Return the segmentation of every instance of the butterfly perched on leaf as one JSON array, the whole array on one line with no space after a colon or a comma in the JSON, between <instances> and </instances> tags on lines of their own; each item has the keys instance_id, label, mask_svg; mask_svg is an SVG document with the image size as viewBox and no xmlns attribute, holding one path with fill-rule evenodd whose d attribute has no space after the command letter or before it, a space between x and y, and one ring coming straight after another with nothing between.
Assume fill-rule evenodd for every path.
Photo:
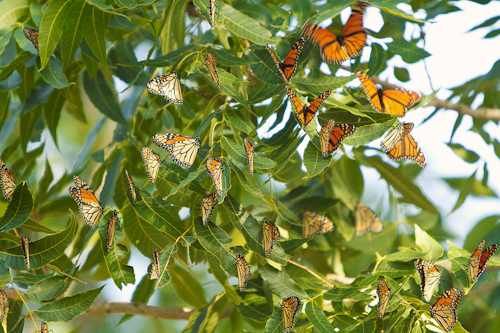
<instances>
[{"instance_id":1,"label":"butterfly perched on leaf","mask_svg":"<svg viewBox=\"0 0 500 333\"><path fill-rule=\"evenodd\" d=\"M2 323L4 319L4 317L7 312L9 308L9 300L4 288L0 289L0 323Z\"/></svg>"},{"instance_id":2,"label":"butterfly perched on leaf","mask_svg":"<svg viewBox=\"0 0 500 333\"><path fill-rule=\"evenodd\" d=\"M161 162L160 156L153 151L148 147L143 147L141 151L141 156L146 167L146 171L149 178L152 184L155 184L158 175L159 169Z\"/></svg>"},{"instance_id":3,"label":"butterfly perched on leaf","mask_svg":"<svg viewBox=\"0 0 500 333\"><path fill-rule=\"evenodd\" d=\"M313 212L306 210L302 216L302 234L304 238L313 237L320 234L331 232L334 228L333 222L327 217L323 215Z\"/></svg>"},{"instance_id":4,"label":"butterfly perched on leaf","mask_svg":"<svg viewBox=\"0 0 500 333\"><path fill-rule=\"evenodd\" d=\"M240 252L237 253L236 262L237 266L238 278L239 289L240 291L244 291L245 290L247 286L247 282L251 275L250 268L247 262L241 254Z\"/></svg>"},{"instance_id":5,"label":"butterfly perched on leaf","mask_svg":"<svg viewBox=\"0 0 500 333\"><path fill-rule=\"evenodd\" d=\"M102 216L104 208L93 192L89 187L82 179L75 175L73 180L77 187L70 187L69 191L71 195L76 202L79 208L80 213L86 223L91 227L93 227L97 225L101 216Z\"/></svg>"},{"instance_id":6,"label":"butterfly perched on leaf","mask_svg":"<svg viewBox=\"0 0 500 333\"><path fill-rule=\"evenodd\" d=\"M420 146L416 142L411 134L407 133L400 141L395 144L393 148L386 153L388 157L396 161L400 161L404 158L415 163L424 169L426 165L426 161Z\"/></svg>"},{"instance_id":7,"label":"butterfly perched on leaf","mask_svg":"<svg viewBox=\"0 0 500 333\"><path fill-rule=\"evenodd\" d=\"M280 241L280 233L278 228L275 223L268 221L267 218L264 218L262 224L262 232L263 246L266 257L267 256L271 254L273 249L274 244L275 244Z\"/></svg>"},{"instance_id":8,"label":"butterfly perched on leaf","mask_svg":"<svg viewBox=\"0 0 500 333\"><path fill-rule=\"evenodd\" d=\"M499 245L495 244L488 247L483 251L485 243L484 239L478 246L470 258L468 262L468 270L469 276L471 283L474 283L479 277L485 269L486 265L489 260L499 249Z\"/></svg>"},{"instance_id":9,"label":"butterfly perched on leaf","mask_svg":"<svg viewBox=\"0 0 500 333\"><path fill-rule=\"evenodd\" d=\"M244 147L247 159L247 163L249 170L250 176L253 176L254 172L254 150L253 146L247 138L244 138Z\"/></svg>"},{"instance_id":10,"label":"butterfly perched on leaf","mask_svg":"<svg viewBox=\"0 0 500 333\"><path fill-rule=\"evenodd\" d=\"M38 41L39 31L29 27L26 27L22 29L25 36L33 45L38 52L39 50L39 46Z\"/></svg>"},{"instance_id":11,"label":"butterfly perched on leaf","mask_svg":"<svg viewBox=\"0 0 500 333\"><path fill-rule=\"evenodd\" d=\"M451 288L443 293L429 309L431 315L442 328L447 332L452 331L457 321L457 308L462 300L462 294L459 290L455 288Z\"/></svg>"},{"instance_id":12,"label":"butterfly perched on leaf","mask_svg":"<svg viewBox=\"0 0 500 333\"><path fill-rule=\"evenodd\" d=\"M137 201L137 196L135 184L133 180L130 176L127 170L125 169L126 176L129 187L130 193L134 203L138 202Z\"/></svg>"},{"instance_id":13,"label":"butterfly perched on leaf","mask_svg":"<svg viewBox=\"0 0 500 333\"><path fill-rule=\"evenodd\" d=\"M223 196L224 191L223 184L223 166L222 162L220 158L209 158L206 163L206 170L209 175L212 179L215 188L217 193L219 196Z\"/></svg>"},{"instance_id":14,"label":"butterfly perched on leaf","mask_svg":"<svg viewBox=\"0 0 500 333\"><path fill-rule=\"evenodd\" d=\"M285 333L289 333L293 327L295 322L295 318L297 314L301 309L301 302L299 298L295 296L292 296L287 298L283 298L281 308L282 306L283 317L284 329Z\"/></svg>"},{"instance_id":15,"label":"butterfly perched on leaf","mask_svg":"<svg viewBox=\"0 0 500 333\"><path fill-rule=\"evenodd\" d=\"M210 24L212 28L215 26L215 22L216 8L217 7L216 0L209 0L209 8Z\"/></svg>"},{"instance_id":16,"label":"butterfly perched on leaf","mask_svg":"<svg viewBox=\"0 0 500 333\"><path fill-rule=\"evenodd\" d=\"M329 30L312 23L306 23L302 31L304 36L309 40L316 44L320 49L323 60L335 64L339 64L344 61L361 54L363 48L367 42L367 34L363 26L363 19L366 7L366 3L362 2L357 2L353 8L350 16L343 28L340 35L336 35Z\"/></svg>"},{"instance_id":17,"label":"butterfly perched on leaf","mask_svg":"<svg viewBox=\"0 0 500 333\"><path fill-rule=\"evenodd\" d=\"M176 105L182 105L183 101L182 90L179 77L175 70L173 72L165 75L157 76L152 79L147 83L146 87L149 92L164 97L167 101Z\"/></svg>"},{"instance_id":18,"label":"butterfly perched on leaf","mask_svg":"<svg viewBox=\"0 0 500 333\"><path fill-rule=\"evenodd\" d=\"M377 214L371 210L371 209L359 202L358 201L355 211L355 225L356 235L359 236L363 235L370 231L377 233L381 232L383 226L381 221Z\"/></svg>"},{"instance_id":19,"label":"butterfly perched on leaf","mask_svg":"<svg viewBox=\"0 0 500 333\"><path fill-rule=\"evenodd\" d=\"M200 137L192 138L187 136L175 134L167 133L157 134L152 137L152 141L156 146L168 151L171 158L175 163L183 168L187 168L191 167L197 155L198 151L200 147Z\"/></svg>"},{"instance_id":20,"label":"butterfly perched on leaf","mask_svg":"<svg viewBox=\"0 0 500 333\"><path fill-rule=\"evenodd\" d=\"M320 138L320 143L322 154L322 156L326 158L332 155L340 146L343 140L354 133L357 128L353 125L347 124L343 124L335 125L335 121L331 118L328 122L323 125L319 134Z\"/></svg>"},{"instance_id":21,"label":"butterfly perched on leaf","mask_svg":"<svg viewBox=\"0 0 500 333\"><path fill-rule=\"evenodd\" d=\"M441 275L440 271L435 266L433 262L428 261L421 259L419 259L414 262L414 264L419 274L421 279L421 283L420 285L423 296L426 301L429 302L437 286L438 286Z\"/></svg>"},{"instance_id":22,"label":"butterfly perched on leaf","mask_svg":"<svg viewBox=\"0 0 500 333\"><path fill-rule=\"evenodd\" d=\"M403 89L381 90L375 84L365 73L358 71L357 76L368 99L374 109L380 112L390 114L394 116L403 117L410 108L421 101L423 97L422 94Z\"/></svg>"},{"instance_id":23,"label":"butterfly perched on leaf","mask_svg":"<svg viewBox=\"0 0 500 333\"><path fill-rule=\"evenodd\" d=\"M201 201L202 222L204 226L205 225L207 224L214 210L218 203L218 200L216 192L215 192L204 198Z\"/></svg>"},{"instance_id":24,"label":"butterfly perched on leaf","mask_svg":"<svg viewBox=\"0 0 500 333\"><path fill-rule=\"evenodd\" d=\"M0 184L4 198L9 202L12 200L12 197L16 188L16 184L13 179L2 159L0 159Z\"/></svg>"},{"instance_id":25,"label":"butterfly perched on leaf","mask_svg":"<svg viewBox=\"0 0 500 333\"><path fill-rule=\"evenodd\" d=\"M381 150L386 153L391 151L397 144L401 142L404 137L410 133L414 126L414 123L400 123L394 128L388 134L381 143Z\"/></svg>"},{"instance_id":26,"label":"butterfly perched on leaf","mask_svg":"<svg viewBox=\"0 0 500 333\"><path fill-rule=\"evenodd\" d=\"M48 324L44 322L43 323L42 321L41 326L40 332L43 333L47 333L49 332L48 328Z\"/></svg>"},{"instance_id":27,"label":"butterfly perched on leaf","mask_svg":"<svg viewBox=\"0 0 500 333\"><path fill-rule=\"evenodd\" d=\"M291 78L295 72L297 68L298 63L298 59L306 41L302 36L292 47L284 59L283 62L279 62L276 56L267 43L266 47L273 59L284 81L288 84Z\"/></svg>"},{"instance_id":28,"label":"butterfly perched on leaf","mask_svg":"<svg viewBox=\"0 0 500 333\"><path fill-rule=\"evenodd\" d=\"M379 318L383 318L386 309L390 299L391 295L391 291L386 282L383 278L379 282L377 289L377 294L379 299L378 310Z\"/></svg>"},{"instance_id":29,"label":"butterfly perched on leaf","mask_svg":"<svg viewBox=\"0 0 500 333\"><path fill-rule=\"evenodd\" d=\"M107 225L106 233L107 237L107 251L109 252L111 249L114 239L114 237L116 226L118 222L118 217L117 215L118 213L115 209L112 213Z\"/></svg>"},{"instance_id":30,"label":"butterfly perched on leaf","mask_svg":"<svg viewBox=\"0 0 500 333\"><path fill-rule=\"evenodd\" d=\"M24 258L27 270L30 270L30 266L29 247L29 241L27 237L23 235L21 235L20 238L20 243Z\"/></svg>"},{"instance_id":31,"label":"butterfly perched on leaf","mask_svg":"<svg viewBox=\"0 0 500 333\"><path fill-rule=\"evenodd\" d=\"M153 259L152 265L152 269L150 274L150 278L151 280L158 279L161 275L161 266L159 258L159 254L156 248L153 248L152 253L152 261Z\"/></svg>"},{"instance_id":32,"label":"butterfly perched on leaf","mask_svg":"<svg viewBox=\"0 0 500 333\"><path fill-rule=\"evenodd\" d=\"M206 65L217 87L221 87L220 86L219 76L217 72L217 67L216 60L213 54L209 53L207 53L205 60L206 61Z\"/></svg>"},{"instance_id":33,"label":"butterfly perched on leaf","mask_svg":"<svg viewBox=\"0 0 500 333\"><path fill-rule=\"evenodd\" d=\"M307 107L303 105L293 91L287 88L286 91L288 95L289 99L291 103L294 107L296 111L297 115L304 127L306 127L312 119L313 119L323 103L330 95L331 91L329 90L323 93L319 96Z\"/></svg>"}]
</instances>

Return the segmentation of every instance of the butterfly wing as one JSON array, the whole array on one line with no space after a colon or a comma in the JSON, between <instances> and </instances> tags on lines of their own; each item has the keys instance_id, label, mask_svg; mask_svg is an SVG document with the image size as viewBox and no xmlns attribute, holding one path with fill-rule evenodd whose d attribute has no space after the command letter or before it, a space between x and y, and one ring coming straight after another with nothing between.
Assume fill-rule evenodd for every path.
<instances>
[{"instance_id":1,"label":"butterfly wing","mask_svg":"<svg viewBox=\"0 0 500 333\"><path fill-rule=\"evenodd\" d=\"M287 84L297 69L298 61L300 54L306 41L302 36L292 47L284 59L282 63L279 63L279 68L284 78Z\"/></svg>"},{"instance_id":2,"label":"butterfly wing","mask_svg":"<svg viewBox=\"0 0 500 333\"><path fill-rule=\"evenodd\" d=\"M355 225L356 235L360 236L367 233L367 232L372 231L377 233L382 231L382 223L380 219L376 213L366 206L359 202L358 203L355 212Z\"/></svg>"},{"instance_id":3,"label":"butterfly wing","mask_svg":"<svg viewBox=\"0 0 500 333\"><path fill-rule=\"evenodd\" d=\"M0 159L0 184L4 198L9 202L11 201L14 192L16 188L16 184L14 181L2 159Z\"/></svg>"},{"instance_id":4,"label":"butterfly wing","mask_svg":"<svg viewBox=\"0 0 500 333\"><path fill-rule=\"evenodd\" d=\"M435 267L434 263L421 259L417 259L414 263L417 270L420 275L421 279L421 288L425 301L429 302L433 294L436 287L438 286L441 274L439 270Z\"/></svg>"},{"instance_id":5,"label":"butterfly wing","mask_svg":"<svg viewBox=\"0 0 500 333\"><path fill-rule=\"evenodd\" d=\"M285 333L289 333L292 329L294 325L296 315L300 309L301 303L300 298L293 296L288 298L284 298L282 301L282 309L283 315L284 329Z\"/></svg>"},{"instance_id":6,"label":"butterfly wing","mask_svg":"<svg viewBox=\"0 0 500 333\"><path fill-rule=\"evenodd\" d=\"M482 250L485 244L485 240L483 240L478 246L469 259L468 264L468 272L471 283L474 283L478 276L479 265L481 257Z\"/></svg>"},{"instance_id":7,"label":"butterfly wing","mask_svg":"<svg viewBox=\"0 0 500 333\"><path fill-rule=\"evenodd\" d=\"M354 133L356 129L354 125L348 124L341 124L333 126L332 131L330 132L328 149L327 152L327 157L332 155L340 146L343 140Z\"/></svg>"},{"instance_id":8,"label":"butterfly wing","mask_svg":"<svg viewBox=\"0 0 500 333\"><path fill-rule=\"evenodd\" d=\"M254 149L252 145L248 139L246 138L244 138L244 147L247 159L247 163L249 170L250 175L253 176L254 170Z\"/></svg>"},{"instance_id":9,"label":"butterfly wing","mask_svg":"<svg viewBox=\"0 0 500 333\"><path fill-rule=\"evenodd\" d=\"M270 255L273 249L274 244L278 242L280 239L280 233L278 228L274 223L270 222L265 218L264 219L262 225L263 245L264 251L266 256Z\"/></svg>"},{"instance_id":10,"label":"butterfly wing","mask_svg":"<svg viewBox=\"0 0 500 333\"><path fill-rule=\"evenodd\" d=\"M218 195L221 196L223 195L223 165L220 158L210 158L207 160L206 169L208 174L209 174L213 181L213 183Z\"/></svg>"},{"instance_id":11,"label":"butterfly wing","mask_svg":"<svg viewBox=\"0 0 500 333\"><path fill-rule=\"evenodd\" d=\"M93 192L83 180L77 176L74 176L74 182L77 186L76 188L72 187L69 187L70 193L78 204L80 213L85 222L91 227L95 227L99 221L99 220L102 215L104 208Z\"/></svg>"},{"instance_id":12,"label":"butterfly wing","mask_svg":"<svg viewBox=\"0 0 500 333\"><path fill-rule=\"evenodd\" d=\"M397 89L395 90L384 90L382 93L382 108L381 112L387 113L396 116L400 117L404 116L408 109L414 105L422 100L423 96L418 93L402 89Z\"/></svg>"},{"instance_id":13,"label":"butterfly wing","mask_svg":"<svg viewBox=\"0 0 500 333\"><path fill-rule=\"evenodd\" d=\"M377 293L379 300L378 308L379 318L383 318L386 309L390 299L391 295L391 291L386 282L383 278L379 282L377 289Z\"/></svg>"},{"instance_id":14,"label":"butterfly wing","mask_svg":"<svg viewBox=\"0 0 500 333\"><path fill-rule=\"evenodd\" d=\"M245 290L247 286L247 282L251 274L249 266L245 259L241 255L238 251L237 256L237 268L238 276L239 288L240 292Z\"/></svg>"},{"instance_id":15,"label":"butterfly wing","mask_svg":"<svg viewBox=\"0 0 500 333\"><path fill-rule=\"evenodd\" d=\"M151 93L164 97L167 101L172 103L176 105L183 105L183 99L181 87L180 82L180 78L174 70L172 73L161 76L158 76L154 78L147 83L147 90Z\"/></svg>"},{"instance_id":16,"label":"butterfly wing","mask_svg":"<svg viewBox=\"0 0 500 333\"><path fill-rule=\"evenodd\" d=\"M152 255L153 262L152 264L152 268L151 272L150 277L151 280L158 279L161 275L161 266L159 258L159 254L156 248L153 248Z\"/></svg>"},{"instance_id":17,"label":"butterfly wing","mask_svg":"<svg viewBox=\"0 0 500 333\"><path fill-rule=\"evenodd\" d=\"M218 203L218 201L216 193L214 192L208 196L203 198L201 202L202 221L203 225L207 224L215 208Z\"/></svg>"},{"instance_id":18,"label":"butterfly wing","mask_svg":"<svg viewBox=\"0 0 500 333\"><path fill-rule=\"evenodd\" d=\"M125 169L126 176L129 187L129 190L134 203L138 202L137 201L137 197L135 185L133 180L130 176L127 170Z\"/></svg>"},{"instance_id":19,"label":"butterfly wing","mask_svg":"<svg viewBox=\"0 0 500 333\"><path fill-rule=\"evenodd\" d=\"M321 227L319 231L319 233L323 233L322 234L331 232L334 228L334 225L332 221L327 217L323 215L321 215Z\"/></svg>"},{"instance_id":20,"label":"butterfly wing","mask_svg":"<svg viewBox=\"0 0 500 333\"><path fill-rule=\"evenodd\" d=\"M355 7L354 7L350 16L343 28L340 36L338 37L339 43L343 52L339 52L344 58L340 60L340 62L361 54L362 50L366 44L367 40L367 34L363 26L363 20L366 4L362 2L357 2Z\"/></svg>"},{"instance_id":21,"label":"butterfly wing","mask_svg":"<svg viewBox=\"0 0 500 333\"><path fill-rule=\"evenodd\" d=\"M384 139L381 143L381 150L384 152L388 152L393 149L395 145L403 139L413 129L414 125L413 123L400 123L393 129L389 133Z\"/></svg>"},{"instance_id":22,"label":"butterfly wing","mask_svg":"<svg viewBox=\"0 0 500 333\"><path fill-rule=\"evenodd\" d=\"M119 213L115 210L114 210L108 222L107 229L106 228L107 242L107 251L109 252L111 249L114 239L114 235L118 218L117 214Z\"/></svg>"},{"instance_id":23,"label":"butterfly wing","mask_svg":"<svg viewBox=\"0 0 500 333\"><path fill-rule=\"evenodd\" d=\"M46 333L50 332L48 330L48 324L44 322L42 322L41 325L41 333Z\"/></svg>"},{"instance_id":24,"label":"butterfly wing","mask_svg":"<svg viewBox=\"0 0 500 333\"><path fill-rule=\"evenodd\" d=\"M477 274L475 278L472 282L473 282L479 278L479 277L485 269L488 261L498 250L499 246L498 244L495 244L490 246L483 251L482 251L478 265Z\"/></svg>"},{"instance_id":25,"label":"butterfly wing","mask_svg":"<svg viewBox=\"0 0 500 333\"><path fill-rule=\"evenodd\" d=\"M206 64L209 71L217 87L220 87L219 77L217 71L216 61L214 56L210 53L207 53L206 58Z\"/></svg>"},{"instance_id":26,"label":"butterfly wing","mask_svg":"<svg viewBox=\"0 0 500 333\"><path fill-rule=\"evenodd\" d=\"M384 112L380 95L379 90L375 84L364 72L358 71L356 76L359 78L362 87L367 97L371 104L374 109L380 112Z\"/></svg>"},{"instance_id":27,"label":"butterfly wing","mask_svg":"<svg viewBox=\"0 0 500 333\"><path fill-rule=\"evenodd\" d=\"M303 214L302 217L302 234L304 238L313 237L318 234L321 228L322 224L318 214L306 210Z\"/></svg>"},{"instance_id":28,"label":"butterfly wing","mask_svg":"<svg viewBox=\"0 0 500 333\"><path fill-rule=\"evenodd\" d=\"M215 24L215 20L216 6L216 0L209 0L209 6L210 24L212 28L213 28Z\"/></svg>"},{"instance_id":29,"label":"butterfly wing","mask_svg":"<svg viewBox=\"0 0 500 333\"><path fill-rule=\"evenodd\" d=\"M328 157L328 151L330 134L334 126L335 122L332 118L328 122L323 125L319 134L320 138L320 144L323 158L324 157Z\"/></svg>"},{"instance_id":30,"label":"butterfly wing","mask_svg":"<svg viewBox=\"0 0 500 333\"><path fill-rule=\"evenodd\" d=\"M192 138L187 136L168 133L162 134L157 134L152 137L153 142L156 146L168 151L170 156L174 162L183 168L187 168L191 167L196 157L198 151L200 147L200 137Z\"/></svg>"},{"instance_id":31,"label":"butterfly wing","mask_svg":"<svg viewBox=\"0 0 500 333\"><path fill-rule=\"evenodd\" d=\"M38 52L39 50L39 46L38 41L39 31L31 28L30 27L26 27L22 29L25 36L33 45Z\"/></svg>"},{"instance_id":32,"label":"butterfly wing","mask_svg":"<svg viewBox=\"0 0 500 333\"><path fill-rule=\"evenodd\" d=\"M443 293L432 306L429 306L429 310L431 315L443 329L447 332L452 331L456 323L457 319L457 315L456 310L462 299L462 294L459 290L455 288L451 288Z\"/></svg>"},{"instance_id":33,"label":"butterfly wing","mask_svg":"<svg viewBox=\"0 0 500 333\"><path fill-rule=\"evenodd\" d=\"M294 107L298 117L304 126L305 128L312 118L313 118L315 114L310 114L308 113L308 109L303 106L299 99L294 93L293 91L287 88L286 87L286 91L288 96L291 103Z\"/></svg>"},{"instance_id":34,"label":"butterfly wing","mask_svg":"<svg viewBox=\"0 0 500 333\"><path fill-rule=\"evenodd\" d=\"M402 140L395 145L393 149L386 153L390 158L396 161L399 161L405 158L415 163L423 168L427 165L426 164L425 158L421 150L421 149L415 141L411 134L407 134Z\"/></svg>"},{"instance_id":35,"label":"butterfly wing","mask_svg":"<svg viewBox=\"0 0 500 333\"><path fill-rule=\"evenodd\" d=\"M146 171L149 178L152 184L155 184L159 170L160 165L161 163L160 156L153 151L148 147L143 147L142 151L141 152L141 156L146 167Z\"/></svg>"},{"instance_id":36,"label":"butterfly wing","mask_svg":"<svg viewBox=\"0 0 500 333\"><path fill-rule=\"evenodd\" d=\"M24 258L27 270L30 270L30 266L29 247L29 241L27 237L23 235L21 235L20 238L21 242L20 243Z\"/></svg>"}]
</instances>

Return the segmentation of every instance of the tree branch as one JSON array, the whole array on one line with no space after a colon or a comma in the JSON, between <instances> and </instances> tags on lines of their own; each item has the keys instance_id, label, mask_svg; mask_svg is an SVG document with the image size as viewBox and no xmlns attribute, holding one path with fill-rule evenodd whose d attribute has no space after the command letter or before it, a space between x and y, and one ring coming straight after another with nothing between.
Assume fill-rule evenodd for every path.
<instances>
[{"instance_id":1,"label":"tree branch","mask_svg":"<svg viewBox=\"0 0 500 333\"><path fill-rule=\"evenodd\" d=\"M98 315L116 313L120 313L134 315L138 315L155 319L178 320L188 320L190 316L195 310L190 308L159 307L149 306L142 303L133 302L129 303L117 302L98 302L97 300L85 314L88 315Z\"/></svg>"}]
</instances>

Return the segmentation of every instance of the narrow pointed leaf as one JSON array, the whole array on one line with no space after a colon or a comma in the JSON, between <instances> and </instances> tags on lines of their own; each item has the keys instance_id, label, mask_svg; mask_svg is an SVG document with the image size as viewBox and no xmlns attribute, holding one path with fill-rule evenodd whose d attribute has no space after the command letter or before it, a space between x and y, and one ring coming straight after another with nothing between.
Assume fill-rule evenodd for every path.
<instances>
[{"instance_id":1,"label":"narrow pointed leaf","mask_svg":"<svg viewBox=\"0 0 500 333\"><path fill-rule=\"evenodd\" d=\"M31 194L26 183L21 183L23 184L18 185L14 192L14 193L0 224L0 231L5 232L17 227L24 223L29 217L31 213L33 206L33 199Z\"/></svg>"}]
</instances>

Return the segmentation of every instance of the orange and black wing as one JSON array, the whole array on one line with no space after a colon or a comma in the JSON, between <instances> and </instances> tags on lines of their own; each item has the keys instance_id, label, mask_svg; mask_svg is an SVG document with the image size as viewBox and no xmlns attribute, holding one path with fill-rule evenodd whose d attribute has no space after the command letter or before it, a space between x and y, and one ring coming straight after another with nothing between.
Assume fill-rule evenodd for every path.
<instances>
[{"instance_id":1,"label":"orange and black wing","mask_svg":"<svg viewBox=\"0 0 500 333\"><path fill-rule=\"evenodd\" d=\"M330 133L329 139L329 143L326 157L331 156L340 146L343 140L354 133L356 129L354 125L348 124L342 124L338 125L334 125Z\"/></svg>"},{"instance_id":2,"label":"orange and black wing","mask_svg":"<svg viewBox=\"0 0 500 333\"><path fill-rule=\"evenodd\" d=\"M108 222L107 229L106 228L107 242L107 249L108 253L111 250L114 239L114 237L116 226L118 219L118 215L117 217L118 211L114 210Z\"/></svg>"},{"instance_id":3,"label":"orange and black wing","mask_svg":"<svg viewBox=\"0 0 500 333\"><path fill-rule=\"evenodd\" d=\"M22 29L25 36L33 45L38 52L39 50L39 42L38 44L39 31L31 28L30 27L26 27Z\"/></svg>"},{"instance_id":4,"label":"orange and black wing","mask_svg":"<svg viewBox=\"0 0 500 333\"><path fill-rule=\"evenodd\" d=\"M471 282L474 282L482 273L485 269L487 263L491 257L492 256L497 252L499 248L499 244L495 244L488 247L483 251L482 250L478 265L477 273L475 279Z\"/></svg>"},{"instance_id":5,"label":"orange and black wing","mask_svg":"<svg viewBox=\"0 0 500 333\"><path fill-rule=\"evenodd\" d=\"M306 41L302 36L292 47L284 59L279 65L279 68L282 73L284 77L287 84L297 69L298 61L300 54Z\"/></svg>"},{"instance_id":6,"label":"orange and black wing","mask_svg":"<svg viewBox=\"0 0 500 333\"><path fill-rule=\"evenodd\" d=\"M247 282L251 275L250 267L244 257L243 257L238 251L236 260L238 276L239 288L240 292L245 290L247 286Z\"/></svg>"},{"instance_id":7,"label":"orange and black wing","mask_svg":"<svg viewBox=\"0 0 500 333\"><path fill-rule=\"evenodd\" d=\"M222 162L220 158L209 158L207 161L206 166L206 170L208 174L209 174L213 181L214 186L218 195L222 197L224 192L223 185L223 166Z\"/></svg>"},{"instance_id":8,"label":"orange and black wing","mask_svg":"<svg viewBox=\"0 0 500 333\"><path fill-rule=\"evenodd\" d=\"M7 168L2 159L0 159L0 187L1 185L3 195L8 202L12 201L12 197L16 188L16 184Z\"/></svg>"},{"instance_id":9,"label":"orange and black wing","mask_svg":"<svg viewBox=\"0 0 500 333\"><path fill-rule=\"evenodd\" d=\"M457 315L456 310L462 299L462 294L459 290L455 288L451 288L443 293L432 306L429 306L429 310L431 315L442 328L447 332L452 331L456 323L457 319Z\"/></svg>"},{"instance_id":10,"label":"orange and black wing","mask_svg":"<svg viewBox=\"0 0 500 333\"><path fill-rule=\"evenodd\" d=\"M314 100L308 107L304 107L297 96L293 92L293 91L287 88L287 93L292 104L293 104L298 116L304 127L306 127L316 114L325 100L328 98L331 92L330 90L323 93Z\"/></svg>"},{"instance_id":11,"label":"orange and black wing","mask_svg":"<svg viewBox=\"0 0 500 333\"><path fill-rule=\"evenodd\" d=\"M279 242L280 238L280 233L278 227L273 222L269 222L265 217L262 224L262 234L264 251L266 256L270 255L273 249L273 247L275 243Z\"/></svg>"},{"instance_id":12,"label":"orange and black wing","mask_svg":"<svg viewBox=\"0 0 500 333\"><path fill-rule=\"evenodd\" d=\"M427 165L426 164L425 158L420 148L411 135L407 134L400 142L395 145L393 149L386 153L390 158L396 161L400 161L405 158L415 163L423 168Z\"/></svg>"},{"instance_id":13,"label":"orange and black wing","mask_svg":"<svg viewBox=\"0 0 500 333\"><path fill-rule=\"evenodd\" d=\"M206 58L206 64L209 71L217 87L220 87L220 83L219 78L217 71L217 66L215 58L212 53L207 53Z\"/></svg>"},{"instance_id":14,"label":"orange and black wing","mask_svg":"<svg viewBox=\"0 0 500 333\"><path fill-rule=\"evenodd\" d=\"M104 208L93 192L89 187L82 179L77 176L74 176L74 183L76 184L76 188L71 186L69 189L70 193L78 205L80 213L86 223L91 227L93 227L97 225L101 216L102 216Z\"/></svg>"},{"instance_id":15,"label":"orange and black wing","mask_svg":"<svg viewBox=\"0 0 500 333\"><path fill-rule=\"evenodd\" d=\"M421 259L419 259L414 262L414 264L417 270L420 275L421 281L421 290L423 294L424 298L427 302L431 299L435 289L438 286L441 274L433 262L428 261Z\"/></svg>"},{"instance_id":16,"label":"orange and black wing","mask_svg":"<svg viewBox=\"0 0 500 333\"><path fill-rule=\"evenodd\" d=\"M379 299L378 310L379 318L383 318L386 309L390 299L391 295L391 291L386 282L383 278L379 282L377 289L377 294Z\"/></svg>"}]
</instances>

